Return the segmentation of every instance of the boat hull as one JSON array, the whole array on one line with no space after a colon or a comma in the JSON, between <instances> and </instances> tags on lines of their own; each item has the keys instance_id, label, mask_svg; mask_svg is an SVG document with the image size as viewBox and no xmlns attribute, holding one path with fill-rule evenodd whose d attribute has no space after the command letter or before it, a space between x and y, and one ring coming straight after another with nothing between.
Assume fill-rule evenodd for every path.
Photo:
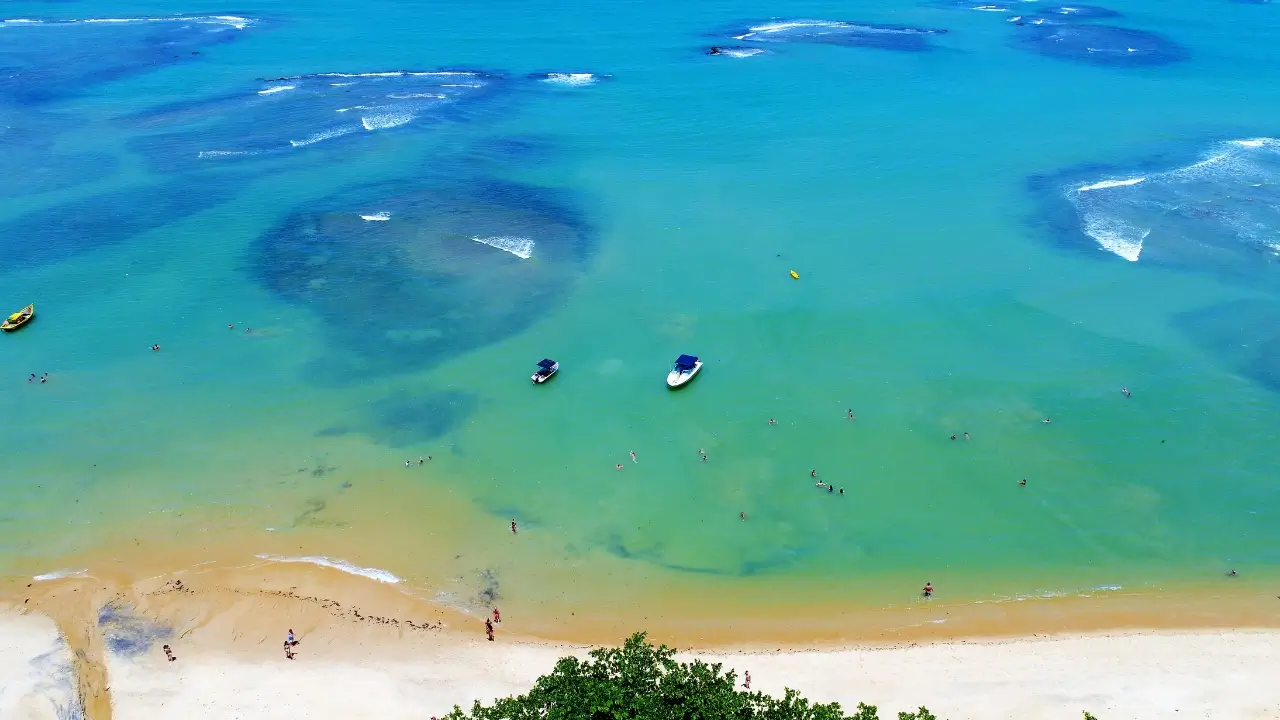
<instances>
[{"instance_id":1,"label":"boat hull","mask_svg":"<svg viewBox=\"0 0 1280 720\"><path fill-rule=\"evenodd\" d=\"M541 384L545 382L556 375L558 371L558 365L552 368L547 374L535 373L530 377L533 384Z\"/></svg>"},{"instance_id":2,"label":"boat hull","mask_svg":"<svg viewBox=\"0 0 1280 720\"><path fill-rule=\"evenodd\" d=\"M703 365L703 361L697 361L691 371L684 373L679 372L673 369L667 376L667 383L668 387L673 389L681 387L689 383L700 371Z\"/></svg>"},{"instance_id":3,"label":"boat hull","mask_svg":"<svg viewBox=\"0 0 1280 720\"><path fill-rule=\"evenodd\" d=\"M30 305L17 313L20 316L16 319L6 319L0 326L0 330L7 332L12 332L24 326L32 320L34 316L34 306Z\"/></svg>"}]
</instances>

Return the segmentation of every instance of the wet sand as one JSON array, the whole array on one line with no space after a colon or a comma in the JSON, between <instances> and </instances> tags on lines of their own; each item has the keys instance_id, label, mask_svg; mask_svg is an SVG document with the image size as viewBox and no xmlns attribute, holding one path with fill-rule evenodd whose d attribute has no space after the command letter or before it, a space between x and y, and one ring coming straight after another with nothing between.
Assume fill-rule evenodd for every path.
<instances>
[{"instance_id":1,"label":"wet sand","mask_svg":"<svg viewBox=\"0 0 1280 720\"><path fill-rule=\"evenodd\" d=\"M420 717L447 712L452 706L524 691L566 653L584 654L591 643L618 643L639 626L620 627L621 620L530 628L518 611L506 606L495 643L484 641L482 618L442 607L416 595L410 587L314 565L265 561L251 557L239 564L209 561L140 579L90 568L85 576L5 585L2 597L23 615L5 613L0 669L31 667L31 659L55 646L54 623L63 640L61 652L74 659L75 685L91 718L133 718L180 711L183 717L265 717L284 708L313 717ZM1280 599L1239 584L1219 594L1129 594L972 605L935 602L915 607L851 613L846 619L812 623L800 607L745 625L672 633L689 618L663 618L653 636L693 655L752 672L753 687L773 693L792 686L815 700L876 704L888 715L924 704L945 718L1077 717L1085 708L1102 717L1168 717L1175 712L1227 718L1280 718L1280 690L1267 680L1280 670ZM1 696L9 707L40 702L30 680ZM294 660L286 659L282 642L291 628L300 640ZM166 662L161 645L170 644L178 660ZM115 608L112 622L103 621L103 607ZM48 718L33 711L16 717Z\"/></svg>"}]
</instances>

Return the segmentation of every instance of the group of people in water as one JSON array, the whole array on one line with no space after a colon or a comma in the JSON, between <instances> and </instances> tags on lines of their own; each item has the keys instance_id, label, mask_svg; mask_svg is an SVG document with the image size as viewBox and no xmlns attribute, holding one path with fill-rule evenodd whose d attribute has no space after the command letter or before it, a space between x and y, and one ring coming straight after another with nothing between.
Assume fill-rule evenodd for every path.
<instances>
[{"instance_id":1,"label":"group of people in water","mask_svg":"<svg viewBox=\"0 0 1280 720\"><path fill-rule=\"evenodd\" d=\"M39 384L46 384L50 373L45 372L44 375L39 378ZM35 382L37 378L37 374L33 373L29 376L27 381L29 384Z\"/></svg>"}]
</instances>

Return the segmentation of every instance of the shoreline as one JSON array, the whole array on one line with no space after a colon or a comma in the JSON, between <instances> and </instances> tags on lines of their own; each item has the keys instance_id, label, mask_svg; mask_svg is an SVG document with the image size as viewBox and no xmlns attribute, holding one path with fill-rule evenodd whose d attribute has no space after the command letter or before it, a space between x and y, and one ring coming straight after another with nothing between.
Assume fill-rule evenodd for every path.
<instances>
[{"instance_id":1,"label":"shoreline","mask_svg":"<svg viewBox=\"0 0 1280 720\"><path fill-rule=\"evenodd\" d=\"M74 576L30 585L33 598L19 606L0 604L1 668L21 667L34 651L62 642L90 720L129 719L178 710L185 718L269 717L284 707L318 718L440 716L455 706L525 692L564 655L584 656L593 643L543 639L524 634L520 618L504 611L496 643L485 642L477 619L442 610L387 583L328 567L280 563L232 568L195 567L176 577L152 577L125 589L106 578ZM1224 718L1280 718L1280 689L1265 681L1280 669L1280 627L1243 628L1115 629L1094 632L1064 631L961 637L910 635L894 639L773 646L756 640L712 647L679 646L680 660L697 659L752 673L753 689L777 695L790 686L816 702L840 702L848 712L860 701L879 706L883 718L924 705L947 720L1041 717L1078 718L1084 709L1102 717L1157 718L1179 711ZM0 711L45 707L17 717L45 718L58 703L55 684L36 678L0 695ZM291 628L300 638L296 660L285 659L280 643ZM178 660L166 663L160 645L171 644ZM104 624L102 606L116 608ZM625 634L603 644L620 645Z\"/></svg>"}]
</instances>

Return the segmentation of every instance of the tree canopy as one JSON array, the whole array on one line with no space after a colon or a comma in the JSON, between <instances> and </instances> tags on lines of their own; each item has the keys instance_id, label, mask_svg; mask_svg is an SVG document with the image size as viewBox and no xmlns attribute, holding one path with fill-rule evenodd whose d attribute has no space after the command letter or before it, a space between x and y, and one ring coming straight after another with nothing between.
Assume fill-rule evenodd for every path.
<instances>
[{"instance_id":1,"label":"tree canopy","mask_svg":"<svg viewBox=\"0 0 1280 720\"><path fill-rule=\"evenodd\" d=\"M444 720L879 720L878 708L860 703L851 716L837 703L812 703L789 688L781 698L737 688L737 675L720 664L707 664L699 660L687 663L675 661L675 650L664 645L652 646L643 632L629 638L621 648L598 648L591 651L586 661L572 656L561 658L550 674L540 677L533 688L524 695L499 699L487 706L477 701L468 713L456 706ZM898 712L897 720L938 720L923 706L915 712Z\"/></svg>"}]
</instances>

